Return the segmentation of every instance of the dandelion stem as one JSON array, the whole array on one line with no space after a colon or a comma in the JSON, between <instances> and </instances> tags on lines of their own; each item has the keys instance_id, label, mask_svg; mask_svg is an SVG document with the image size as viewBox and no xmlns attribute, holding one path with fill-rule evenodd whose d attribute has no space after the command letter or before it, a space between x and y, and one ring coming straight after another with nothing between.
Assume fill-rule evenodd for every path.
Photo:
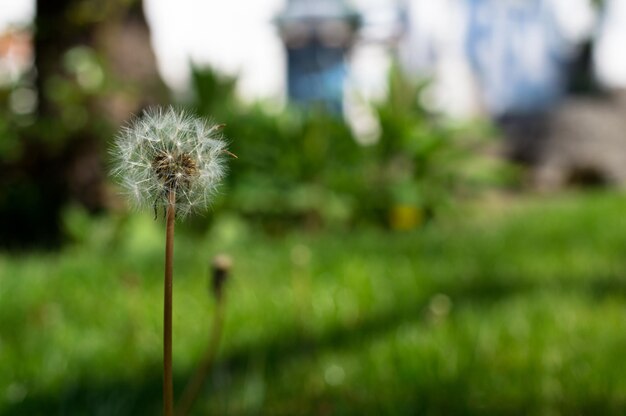
<instances>
[{"instance_id":1,"label":"dandelion stem","mask_svg":"<svg viewBox=\"0 0 626 416\"><path fill-rule=\"evenodd\" d=\"M170 190L168 196L166 227L165 271L164 286L164 309L163 350L164 375L163 382L164 416L173 416L173 387L172 364L172 304L173 282L173 261L175 214L175 190Z\"/></svg>"}]
</instances>

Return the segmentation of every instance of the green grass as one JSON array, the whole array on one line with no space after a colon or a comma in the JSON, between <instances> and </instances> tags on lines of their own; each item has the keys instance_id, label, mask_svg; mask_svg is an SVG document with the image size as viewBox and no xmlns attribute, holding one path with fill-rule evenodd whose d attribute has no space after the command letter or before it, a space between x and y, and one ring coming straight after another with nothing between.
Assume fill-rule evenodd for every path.
<instances>
[{"instance_id":1,"label":"green grass","mask_svg":"<svg viewBox=\"0 0 626 416\"><path fill-rule=\"evenodd\" d=\"M295 233L281 238L258 235L236 219L222 218L209 233L179 233L176 243L174 306L174 362L176 390L179 394L205 347L213 304L208 294L207 269L212 255L227 250L236 262L228 290L227 318L220 358L196 407L197 414L470 414L626 414L626 274L626 196L604 193L474 207L453 220L407 234L368 230L310 234ZM150 221L149 215L84 221L79 212L68 214L68 226L82 241L56 254L0 255L0 415L158 415L161 406L162 224Z\"/></svg>"}]
</instances>

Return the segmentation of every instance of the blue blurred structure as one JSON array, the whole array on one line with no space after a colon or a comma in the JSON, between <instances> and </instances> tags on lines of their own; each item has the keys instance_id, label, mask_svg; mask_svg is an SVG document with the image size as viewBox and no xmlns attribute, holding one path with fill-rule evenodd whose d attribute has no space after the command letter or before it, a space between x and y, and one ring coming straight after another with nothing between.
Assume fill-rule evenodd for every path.
<instances>
[{"instance_id":1,"label":"blue blurred structure","mask_svg":"<svg viewBox=\"0 0 626 416\"><path fill-rule=\"evenodd\" d=\"M343 103L343 85L347 72L345 54L352 44L360 22L359 14L342 0L289 0L286 8L276 19L287 51L288 81L288 94L290 101L308 106L318 105L335 114L341 114Z\"/></svg>"},{"instance_id":2,"label":"blue blurred structure","mask_svg":"<svg viewBox=\"0 0 626 416\"><path fill-rule=\"evenodd\" d=\"M567 92L572 65L580 56L584 46L592 39L595 22L594 6L590 0L453 0L438 2L427 0L406 0L409 19L403 57L410 70L430 77L434 80L437 109L458 116L486 115L496 117L512 114L545 113L559 104Z\"/></svg>"},{"instance_id":3,"label":"blue blurred structure","mask_svg":"<svg viewBox=\"0 0 626 416\"><path fill-rule=\"evenodd\" d=\"M559 28L554 11L545 0L528 0L521 2L494 0L468 0L468 30L466 38L466 48L471 65L474 69L483 91L486 106L490 113L496 115L515 113L532 113L545 111L553 107L564 93L567 79L568 48Z\"/></svg>"}]
</instances>

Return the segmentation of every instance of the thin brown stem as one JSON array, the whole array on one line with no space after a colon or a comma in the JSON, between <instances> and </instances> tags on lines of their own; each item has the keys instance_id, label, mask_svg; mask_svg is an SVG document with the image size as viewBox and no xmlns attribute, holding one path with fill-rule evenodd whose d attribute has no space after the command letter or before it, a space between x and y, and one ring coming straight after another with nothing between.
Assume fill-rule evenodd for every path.
<instances>
[{"instance_id":1,"label":"thin brown stem","mask_svg":"<svg viewBox=\"0 0 626 416\"><path fill-rule=\"evenodd\" d=\"M172 363L172 305L173 283L173 259L174 241L175 219L175 190L170 190L168 197L168 201L166 225L165 273L164 282L164 312L163 345L163 355L164 373L163 384L164 416L173 416L173 386Z\"/></svg>"},{"instance_id":2,"label":"thin brown stem","mask_svg":"<svg viewBox=\"0 0 626 416\"><path fill-rule=\"evenodd\" d=\"M194 403L197 399L204 383L213 365L218 349L220 343L225 305L225 296L220 296L217 300L216 309L214 315L207 349L193 377L188 384L181 398L176 414L178 416L186 416L191 410Z\"/></svg>"}]
</instances>

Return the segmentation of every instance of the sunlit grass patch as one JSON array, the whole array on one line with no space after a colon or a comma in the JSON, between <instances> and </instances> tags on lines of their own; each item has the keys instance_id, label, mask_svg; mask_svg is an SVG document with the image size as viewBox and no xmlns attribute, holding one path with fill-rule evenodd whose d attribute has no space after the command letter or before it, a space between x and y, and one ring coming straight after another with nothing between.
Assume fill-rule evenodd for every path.
<instances>
[{"instance_id":1,"label":"sunlit grass patch","mask_svg":"<svg viewBox=\"0 0 626 416\"><path fill-rule=\"evenodd\" d=\"M250 413L419 414L585 413L621 414L626 407L625 369L621 356L626 347L626 262L623 255L626 244L625 198L618 194L570 195L549 201L523 201L506 212L491 216L488 209L469 217L407 233L362 230L270 237L235 227L229 238L221 238L236 262L228 291L224 341L219 359L196 410L199 414ZM152 240L160 234L159 224L138 215L123 222L108 217L94 222L91 236L57 254L0 255L0 414L153 414L160 408L161 247ZM182 234L176 249L175 329L176 387L181 389L205 347L213 302L209 296L208 268L211 257L225 246L214 239L220 221L211 233ZM120 235L142 236L129 239L116 237L115 226Z\"/></svg>"}]
</instances>

